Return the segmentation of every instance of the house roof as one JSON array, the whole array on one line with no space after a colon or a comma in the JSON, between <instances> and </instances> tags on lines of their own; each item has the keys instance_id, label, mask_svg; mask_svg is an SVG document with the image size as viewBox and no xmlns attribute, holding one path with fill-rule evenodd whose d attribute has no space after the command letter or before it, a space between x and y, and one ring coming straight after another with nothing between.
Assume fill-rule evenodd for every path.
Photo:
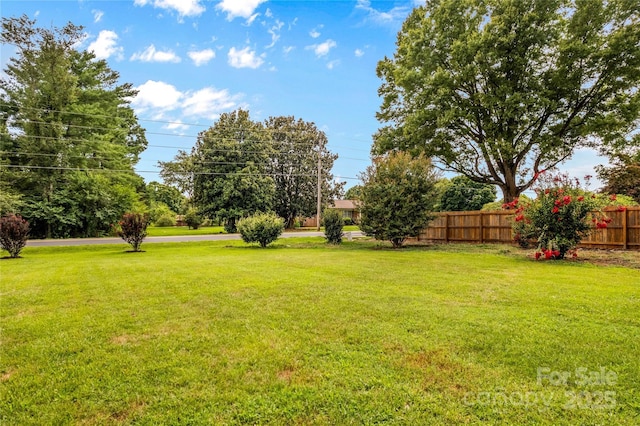
<instances>
[{"instance_id":1,"label":"house roof","mask_svg":"<svg viewBox=\"0 0 640 426\"><path fill-rule=\"evenodd\" d=\"M333 208L343 210L356 210L357 208L355 201L356 200L335 200L331 203Z\"/></svg>"}]
</instances>

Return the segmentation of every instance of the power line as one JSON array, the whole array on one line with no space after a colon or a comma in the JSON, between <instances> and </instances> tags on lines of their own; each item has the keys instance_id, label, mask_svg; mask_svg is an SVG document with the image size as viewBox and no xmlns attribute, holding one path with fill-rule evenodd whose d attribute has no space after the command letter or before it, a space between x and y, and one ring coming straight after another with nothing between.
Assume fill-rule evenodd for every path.
<instances>
[{"instance_id":1,"label":"power line","mask_svg":"<svg viewBox=\"0 0 640 426\"><path fill-rule=\"evenodd\" d=\"M103 143L126 147L124 144L119 144L107 141L93 141L85 139L73 138L59 138L52 136L23 136L26 138L40 140L62 141L76 143ZM202 148L201 152L216 152L239 153L263 153L266 151L249 150L234 148L225 149L219 148ZM177 149L187 151L188 147L164 145L147 144L146 147L160 148L165 149ZM278 155L303 156L307 156L309 153L302 153L279 151L275 150ZM355 157L342 157L335 153L341 159L370 162L370 159L359 158ZM236 140L234 139L220 139L223 140ZM330 150L329 153L334 154Z\"/></svg>"},{"instance_id":2,"label":"power line","mask_svg":"<svg viewBox=\"0 0 640 426\"><path fill-rule=\"evenodd\" d=\"M122 117L107 115L83 113L42 108L26 107L21 107L21 109L45 112L54 112L82 116L100 118L124 120L130 119L127 117ZM156 120L140 118L136 117L136 121L149 122L163 124L171 124L183 126L204 127L211 127L213 126L195 123L184 123L179 121ZM262 127L257 129L236 128L236 131L243 130L250 130L254 132L259 132L277 134L287 134L292 133L297 135L296 131L287 131ZM198 135L189 135L170 133L149 132L145 130L145 134L164 136L198 138ZM343 138L350 141L369 143L372 141L352 138ZM83 128L99 130L111 130L111 128L94 127L88 126L83 126ZM340 147L338 148L364 152L369 152L368 150L346 147ZM30 120L26 119L33 123L49 124L49 122ZM0 106L4 106L11 107L11 104L0 103ZM319 133L326 135L324 131L316 128ZM26 120L14 119L13 122L21 122ZM262 126L262 122L253 122L256 123ZM81 127L76 125L66 125L72 126ZM316 124L311 122L314 126Z\"/></svg>"},{"instance_id":3,"label":"power line","mask_svg":"<svg viewBox=\"0 0 640 426\"><path fill-rule=\"evenodd\" d=\"M80 171L88 172L89 171L114 173L147 173L158 174L161 172L157 170L139 170L117 169L93 168L80 168L68 167L46 166L34 166L8 165L0 164L0 168L38 169L51 170ZM310 174L266 173L241 173L237 172L231 173L209 172L178 172L173 173L180 174L214 176L260 176L265 177L280 176L303 177L314 177L318 174ZM341 179L356 180L360 180L357 178L340 176Z\"/></svg>"}]
</instances>

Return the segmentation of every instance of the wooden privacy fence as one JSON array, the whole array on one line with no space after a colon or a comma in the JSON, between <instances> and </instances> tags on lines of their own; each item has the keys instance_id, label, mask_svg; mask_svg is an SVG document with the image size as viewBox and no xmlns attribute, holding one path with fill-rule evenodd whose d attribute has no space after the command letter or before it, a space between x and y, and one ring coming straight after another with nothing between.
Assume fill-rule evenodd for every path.
<instances>
[{"instance_id":1,"label":"wooden privacy fence","mask_svg":"<svg viewBox=\"0 0 640 426\"><path fill-rule=\"evenodd\" d=\"M513 236L511 227L513 211L468 211L466 212L441 212L419 236L417 240L424 240L450 242L513 243ZM640 249L640 207L627 207L624 211L620 211L616 208L605 208L605 213L611 220L607 228L594 230L589 236L581 241L580 247L632 249Z\"/></svg>"}]
</instances>

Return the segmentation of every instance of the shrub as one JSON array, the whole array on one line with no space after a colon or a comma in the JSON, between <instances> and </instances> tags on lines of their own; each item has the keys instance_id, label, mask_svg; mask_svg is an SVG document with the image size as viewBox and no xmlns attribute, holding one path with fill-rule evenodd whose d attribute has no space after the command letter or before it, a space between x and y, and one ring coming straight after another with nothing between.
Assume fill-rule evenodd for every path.
<instances>
[{"instance_id":1,"label":"shrub","mask_svg":"<svg viewBox=\"0 0 640 426\"><path fill-rule=\"evenodd\" d=\"M184 218L186 223L190 229L198 229L198 228L203 222L203 218L199 215L197 210L193 208L190 208Z\"/></svg>"},{"instance_id":2,"label":"shrub","mask_svg":"<svg viewBox=\"0 0 640 426\"><path fill-rule=\"evenodd\" d=\"M257 213L252 216L242 219L237 222L237 230L239 231L244 242L249 243L258 242L263 248L278 238L282 233L284 229L284 220L273 213Z\"/></svg>"},{"instance_id":3,"label":"shrub","mask_svg":"<svg viewBox=\"0 0 640 426\"><path fill-rule=\"evenodd\" d=\"M153 202L148 212L149 222L157 225L155 226L162 226L162 225L158 225L158 221L164 216L171 216L175 219L176 213L169 208L165 203L159 202ZM165 226L174 226L172 225L163 225Z\"/></svg>"},{"instance_id":4,"label":"shrub","mask_svg":"<svg viewBox=\"0 0 640 426\"><path fill-rule=\"evenodd\" d=\"M519 202L519 200L504 204L503 208L515 210L513 226L514 238L522 247L534 240L538 243L537 259L543 256L547 259L563 259L567 253L572 252L576 255L575 249L579 242L594 228L606 228L610 220L603 215L599 209L601 202L595 195L582 188L579 180L569 179L567 175L553 176L548 175L540 178L536 188L537 198L532 201Z\"/></svg>"},{"instance_id":5,"label":"shrub","mask_svg":"<svg viewBox=\"0 0 640 426\"><path fill-rule=\"evenodd\" d=\"M333 244L340 244L342 241L344 221L341 213L334 209L328 209L324 211L324 219L325 237L328 243Z\"/></svg>"},{"instance_id":6,"label":"shrub","mask_svg":"<svg viewBox=\"0 0 640 426\"><path fill-rule=\"evenodd\" d=\"M175 217L175 215L171 214L164 214L156 220L155 225L155 226L160 227L168 227L175 226L176 222Z\"/></svg>"},{"instance_id":7,"label":"shrub","mask_svg":"<svg viewBox=\"0 0 640 426\"><path fill-rule=\"evenodd\" d=\"M148 216L140 213L127 213L123 215L122 219L119 223L120 229L119 234L122 239L132 246L134 252L139 252L142 242L147 235L146 231L148 224Z\"/></svg>"},{"instance_id":8,"label":"shrub","mask_svg":"<svg viewBox=\"0 0 640 426\"><path fill-rule=\"evenodd\" d=\"M352 218L348 217L344 218L343 217L344 226L351 226L355 224L354 220Z\"/></svg>"},{"instance_id":9,"label":"shrub","mask_svg":"<svg viewBox=\"0 0 640 426\"><path fill-rule=\"evenodd\" d=\"M0 247L9 252L11 258L18 258L21 251L25 246L28 237L29 227L29 223L21 217L11 214L0 218Z\"/></svg>"},{"instance_id":10,"label":"shrub","mask_svg":"<svg viewBox=\"0 0 640 426\"><path fill-rule=\"evenodd\" d=\"M437 194L436 184L438 180L438 174L428 158L421 156L414 159L409 153L395 152L385 156L374 159L374 164L368 167L361 177L363 181L363 186L361 194L361 208L360 229L367 235L372 236L376 239L391 241L394 248L401 247L407 237L416 237L434 217L433 212Z\"/></svg>"}]
</instances>

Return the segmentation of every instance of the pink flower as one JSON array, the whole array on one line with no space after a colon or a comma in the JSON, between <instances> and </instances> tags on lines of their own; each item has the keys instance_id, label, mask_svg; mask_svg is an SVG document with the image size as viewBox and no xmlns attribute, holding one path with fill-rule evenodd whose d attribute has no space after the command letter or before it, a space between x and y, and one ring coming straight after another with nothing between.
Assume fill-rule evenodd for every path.
<instances>
[{"instance_id":1,"label":"pink flower","mask_svg":"<svg viewBox=\"0 0 640 426\"><path fill-rule=\"evenodd\" d=\"M626 211L626 207L624 206L619 206L618 209L619 212L623 212Z\"/></svg>"},{"instance_id":2,"label":"pink flower","mask_svg":"<svg viewBox=\"0 0 640 426\"><path fill-rule=\"evenodd\" d=\"M615 201L617 199L617 195L615 194L611 194L609 198L610 198L611 201Z\"/></svg>"},{"instance_id":3,"label":"pink flower","mask_svg":"<svg viewBox=\"0 0 640 426\"><path fill-rule=\"evenodd\" d=\"M539 260L540 257L542 253L538 252L536 252L535 255L535 259L538 260Z\"/></svg>"},{"instance_id":4,"label":"pink flower","mask_svg":"<svg viewBox=\"0 0 640 426\"><path fill-rule=\"evenodd\" d=\"M559 212L559 208L556 206L554 206L552 210L552 214L553 212L554 214Z\"/></svg>"},{"instance_id":5,"label":"pink flower","mask_svg":"<svg viewBox=\"0 0 640 426\"><path fill-rule=\"evenodd\" d=\"M576 199L581 202L584 200L584 196L580 196Z\"/></svg>"}]
</instances>

